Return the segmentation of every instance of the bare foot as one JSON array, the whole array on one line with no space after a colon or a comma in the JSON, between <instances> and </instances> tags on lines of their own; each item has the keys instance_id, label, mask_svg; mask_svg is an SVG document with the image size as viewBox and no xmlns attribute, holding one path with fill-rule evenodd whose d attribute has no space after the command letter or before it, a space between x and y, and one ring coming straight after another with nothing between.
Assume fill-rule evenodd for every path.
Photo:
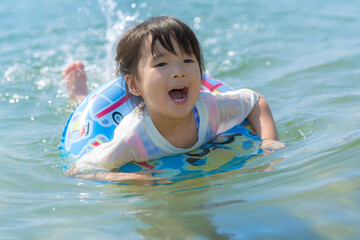
<instances>
[{"instance_id":1,"label":"bare foot","mask_svg":"<svg viewBox=\"0 0 360 240\"><path fill-rule=\"evenodd\" d=\"M66 68L62 74L62 76L65 81L65 85L70 99L76 103L80 103L87 95L88 93L87 82L87 78L85 72L83 63L80 61L75 61L75 62L71 64Z\"/></svg>"}]
</instances>

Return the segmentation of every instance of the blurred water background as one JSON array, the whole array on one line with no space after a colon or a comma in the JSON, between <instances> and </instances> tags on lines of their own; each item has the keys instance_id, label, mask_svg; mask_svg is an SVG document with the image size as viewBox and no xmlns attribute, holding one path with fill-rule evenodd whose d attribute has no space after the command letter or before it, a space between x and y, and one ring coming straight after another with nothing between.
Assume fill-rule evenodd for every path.
<instances>
[{"instance_id":1,"label":"blurred water background","mask_svg":"<svg viewBox=\"0 0 360 240\"><path fill-rule=\"evenodd\" d=\"M0 6L0 186L0 239L359 239L360 235L360 11L360 0L275 1L259 0L202 1L198 0L169 1L83 0L19 1L3 0ZM172 184L151 186L120 185L68 178L59 167L61 163L58 146L63 128L74 107L67 97L60 73L74 60L81 59L85 64L91 90L113 76L113 44L126 28L154 15L170 15L180 18L194 29L202 45L208 73L236 88L250 88L262 94L270 103L282 142L287 143L287 148L271 155L260 157L248 162L240 169Z\"/></svg>"}]
</instances>

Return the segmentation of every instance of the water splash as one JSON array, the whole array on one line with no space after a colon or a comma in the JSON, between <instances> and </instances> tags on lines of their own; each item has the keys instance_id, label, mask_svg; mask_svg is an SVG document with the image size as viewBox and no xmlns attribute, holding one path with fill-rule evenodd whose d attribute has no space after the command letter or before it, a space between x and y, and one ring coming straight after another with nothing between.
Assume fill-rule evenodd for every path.
<instances>
[{"instance_id":1,"label":"water splash","mask_svg":"<svg viewBox=\"0 0 360 240\"><path fill-rule=\"evenodd\" d=\"M117 7L117 3L112 0L97 0L102 13L104 14L106 21L106 30L105 37L108 42L106 48L107 55L107 59L106 59L109 64L109 76L113 77L111 73L114 73L115 65L113 61L115 53L116 43L120 37L124 32L127 28L130 23L137 21L140 15L139 11L135 10L135 13L132 15L124 12ZM130 4L131 9L135 9L137 5Z\"/></svg>"}]
</instances>

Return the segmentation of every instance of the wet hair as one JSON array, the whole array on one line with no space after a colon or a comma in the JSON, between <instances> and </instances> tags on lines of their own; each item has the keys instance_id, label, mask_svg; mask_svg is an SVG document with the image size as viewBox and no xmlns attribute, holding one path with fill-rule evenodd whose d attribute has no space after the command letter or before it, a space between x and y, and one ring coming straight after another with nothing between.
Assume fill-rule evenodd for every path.
<instances>
[{"instance_id":1,"label":"wet hair","mask_svg":"<svg viewBox=\"0 0 360 240\"><path fill-rule=\"evenodd\" d=\"M171 41L171 37L176 41L180 48L181 52L189 55L194 54L199 65L200 71L200 80L204 71L205 71L201 48L196 36L189 26L188 26L180 20L170 16L162 16L158 17L153 17L133 27L126 31L119 41L116 48L116 74L124 76L128 74L134 79L139 79L138 72L138 64L141 58L141 50L145 43L150 38L151 53L154 57L156 50L155 44L157 40L169 52L176 55L175 50ZM143 105L143 100L141 96L138 97L131 94L126 83L126 91L128 94L132 103L136 106Z\"/></svg>"}]
</instances>

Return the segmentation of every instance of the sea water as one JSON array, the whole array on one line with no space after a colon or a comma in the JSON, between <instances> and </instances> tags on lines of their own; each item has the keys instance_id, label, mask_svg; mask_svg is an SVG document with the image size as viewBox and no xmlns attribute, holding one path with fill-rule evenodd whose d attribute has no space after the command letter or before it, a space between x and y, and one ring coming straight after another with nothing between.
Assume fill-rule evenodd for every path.
<instances>
[{"instance_id":1,"label":"sea water","mask_svg":"<svg viewBox=\"0 0 360 240\"><path fill-rule=\"evenodd\" d=\"M0 123L1 135L0 158L0 239L358 239L360 235L360 12L360 0L335 0L302 1L232 0L137 1L93 0L84 1L56 0L49 1L3 0L0 6ZM271 106L281 140L287 144L287 148L273 154L249 160L242 168L227 172L164 185L119 185L66 177L60 168L61 162L58 147L63 128L74 107L67 97L61 73L67 65L78 59L84 62L91 90L114 76L114 44L126 28L154 15L171 15L179 18L194 29L202 45L208 73L235 88L250 88L262 94Z\"/></svg>"}]
</instances>

